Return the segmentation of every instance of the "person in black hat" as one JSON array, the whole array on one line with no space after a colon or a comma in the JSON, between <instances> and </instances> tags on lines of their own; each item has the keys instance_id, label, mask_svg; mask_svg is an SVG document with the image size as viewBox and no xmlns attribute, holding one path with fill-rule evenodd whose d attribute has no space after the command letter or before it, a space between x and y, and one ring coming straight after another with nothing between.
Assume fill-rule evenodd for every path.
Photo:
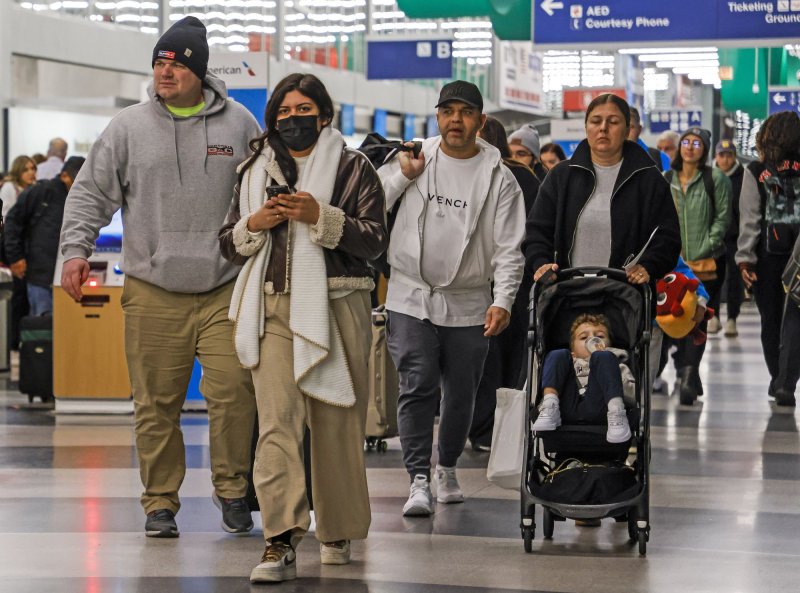
<instances>
[{"instance_id":1,"label":"person in black hat","mask_svg":"<svg viewBox=\"0 0 800 593\"><path fill-rule=\"evenodd\" d=\"M20 194L13 208L9 211L5 223L5 246L10 268L16 277L27 279L27 293L31 317L52 314L52 284L57 258L59 238L67 195L85 160L81 157L74 156L67 159L58 176L30 186Z\"/></svg>"},{"instance_id":2,"label":"person in black hat","mask_svg":"<svg viewBox=\"0 0 800 593\"><path fill-rule=\"evenodd\" d=\"M437 121L441 135L425 140L418 158L405 151L378 170L385 190L388 210L399 204L387 256L392 269L385 306L389 313L388 347L401 379L398 407L399 432L405 465L411 481L410 495L402 514L427 516L434 512L432 480L439 504L459 503L465 499L456 478L456 462L462 453L470 427L475 397L491 337L506 329L522 274L523 258L520 250L525 218L523 194L511 171L504 165L499 150L476 136L486 120L481 93L474 83L455 81L443 86L437 105ZM431 476L434 417L442 392L438 442L438 465Z\"/></svg>"},{"instance_id":3,"label":"person in black hat","mask_svg":"<svg viewBox=\"0 0 800 593\"><path fill-rule=\"evenodd\" d=\"M134 403L136 448L143 488L141 503L147 516L144 527L147 537L172 538L180 536L175 516L180 508L179 489L185 475L185 448L179 418L196 358L203 369L202 392L208 409L212 499L222 512L222 528L229 533L246 533L254 527L246 496L255 413L254 388L249 370L241 368L233 347L233 325L227 316L239 267L223 259L218 245L216 227L230 208L237 167L250 153L248 142L261 134L257 121L244 106L228 99L226 84L207 69L209 54L205 27L197 18L188 16L175 23L157 42L152 53L153 80L146 101L119 112L93 145L82 174L76 179L65 208L60 248L64 257L61 285L70 297L80 302L97 234L120 208L123 213L125 347Z\"/></svg>"}]
</instances>

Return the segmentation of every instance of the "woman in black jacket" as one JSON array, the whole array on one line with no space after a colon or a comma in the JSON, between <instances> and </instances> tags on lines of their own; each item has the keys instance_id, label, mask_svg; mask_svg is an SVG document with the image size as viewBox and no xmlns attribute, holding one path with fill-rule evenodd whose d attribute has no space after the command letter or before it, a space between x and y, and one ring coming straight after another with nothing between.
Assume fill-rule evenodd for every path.
<instances>
[{"instance_id":1,"label":"woman in black jacket","mask_svg":"<svg viewBox=\"0 0 800 593\"><path fill-rule=\"evenodd\" d=\"M587 139L580 143L571 159L557 164L546 177L526 224L526 238L522 246L526 257L526 274L532 274L535 282L548 270L580 266L595 266L621 268L651 240L638 263L627 270L628 281L633 284L650 283L654 290L655 281L675 268L681 248L678 219L667 183L650 157L637 144L626 140L630 121L629 105L622 99L612 94L604 94L591 101L585 119Z\"/></svg>"}]
</instances>

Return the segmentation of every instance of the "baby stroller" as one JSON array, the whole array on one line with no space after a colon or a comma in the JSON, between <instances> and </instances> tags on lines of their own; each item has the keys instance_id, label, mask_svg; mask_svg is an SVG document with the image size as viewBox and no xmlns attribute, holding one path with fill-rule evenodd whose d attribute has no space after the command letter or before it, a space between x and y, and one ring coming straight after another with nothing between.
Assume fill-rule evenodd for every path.
<instances>
[{"instance_id":1,"label":"baby stroller","mask_svg":"<svg viewBox=\"0 0 800 593\"><path fill-rule=\"evenodd\" d=\"M532 289L528 338L528 367L527 398L535 404L526 406L524 455L521 490L521 529L525 552L531 553L535 530L534 509L537 504L542 506L544 538L553 538L554 522L569 519L588 520L612 517L619 522L627 521L629 538L638 543L639 555L645 555L650 528L649 517L650 405L648 351L651 333L651 296L648 284L635 286L628 283L624 271L604 268L574 268L557 272L555 283L537 282ZM534 433L531 429L533 417L541 400L541 373L545 354L553 349L568 347L570 326L576 315L584 312L601 313L608 318L613 345L628 352L628 364L635 379L635 404L626 407L632 436L629 442L614 444L606 442L606 425L562 425L554 431Z\"/></svg>"}]
</instances>

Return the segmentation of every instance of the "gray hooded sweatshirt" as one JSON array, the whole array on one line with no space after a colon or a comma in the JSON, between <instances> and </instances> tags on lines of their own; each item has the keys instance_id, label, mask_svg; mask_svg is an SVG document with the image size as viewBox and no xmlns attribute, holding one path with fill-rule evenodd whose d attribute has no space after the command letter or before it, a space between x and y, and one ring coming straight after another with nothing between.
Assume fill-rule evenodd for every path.
<instances>
[{"instance_id":1,"label":"gray hooded sweatshirt","mask_svg":"<svg viewBox=\"0 0 800 593\"><path fill-rule=\"evenodd\" d=\"M236 168L249 154L248 142L262 133L255 119L242 105L228 100L225 83L209 72L203 83L204 109L194 116L183 118L173 116L154 92L152 83L148 90L151 100L126 108L114 118L96 141L67 198L61 234L61 250L65 260L90 257L101 228L108 224L116 211L122 207L123 229L123 255L121 267L126 274L173 292L196 293L209 291L233 279L240 269L221 257L217 236L230 207L237 178Z\"/></svg>"}]
</instances>

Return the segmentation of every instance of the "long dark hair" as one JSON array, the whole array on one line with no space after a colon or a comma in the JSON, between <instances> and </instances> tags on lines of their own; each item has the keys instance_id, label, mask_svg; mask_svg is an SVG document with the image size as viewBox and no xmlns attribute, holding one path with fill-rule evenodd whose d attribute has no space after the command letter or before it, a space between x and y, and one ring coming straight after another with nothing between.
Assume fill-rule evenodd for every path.
<instances>
[{"instance_id":1,"label":"long dark hair","mask_svg":"<svg viewBox=\"0 0 800 593\"><path fill-rule=\"evenodd\" d=\"M497 148L500 152L502 159L511 158L508 142L507 135L503 126L497 119L491 116L487 116L484 124L480 132L480 137L488 143Z\"/></svg>"},{"instance_id":2,"label":"long dark hair","mask_svg":"<svg viewBox=\"0 0 800 593\"><path fill-rule=\"evenodd\" d=\"M786 111L771 115L764 121L756 136L756 147L764 164L770 167L774 167L779 163L785 160L800 160L800 117L797 113Z\"/></svg>"},{"instance_id":3,"label":"long dark hair","mask_svg":"<svg viewBox=\"0 0 800 593\"><path fill-rule=\"evenodd\" d=\"M334 109L333 102L324 85L315 75L304 73L292 73L283 78L275 87L267 104L264 117L265 123L264 134L250 141L249 146L253 153L242 169L239 177L240 183L244 173L255 161L262 152L267 144L271 147L282 172L288 184L293 187L297 182L297 169L293 158L276 130L276 124L278 117L278 111L286 95L290 92L296 90L313 101L320 110L319 116L323 122L323 127L330 125L334 115Z\"/></svg>"},{"instance_id":4,"label":"long dark hair","mask_svg":"<svg viewBox=\"0 0 800 593\"><path fill-rule=\"evenodd\" d=\"M590 102L587 108L585 116L585 123L587 123L592 111L602 104L612 103L617 107L623 116L626 125L629 129L631 120L631 112L630 107L626 100L612 93L605 93L598 96Z\"/></svg>"}]
</instances>

